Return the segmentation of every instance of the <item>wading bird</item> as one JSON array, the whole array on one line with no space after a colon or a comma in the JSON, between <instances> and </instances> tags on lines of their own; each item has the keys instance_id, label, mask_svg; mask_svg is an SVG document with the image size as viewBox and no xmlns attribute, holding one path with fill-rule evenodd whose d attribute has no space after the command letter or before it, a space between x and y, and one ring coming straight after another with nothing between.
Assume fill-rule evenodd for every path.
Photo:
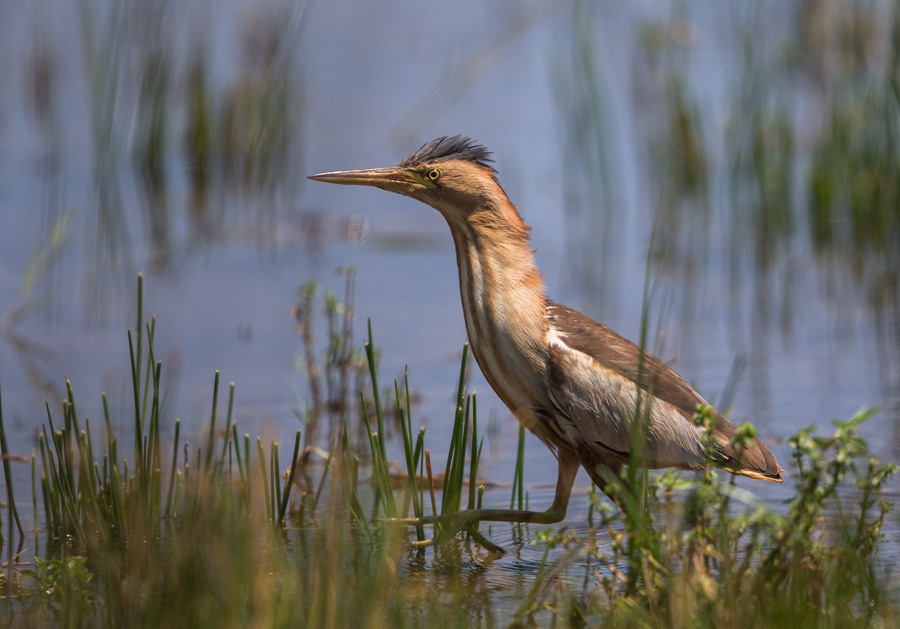
<instances>
[{"instance_id":1,"label":"wading bird","mask_svg":"<svg viewBox=\"0 0 900 629\"><path fill-rule=\"evenodd\" d=\"M549 300L530 245L530 231L499 183L487 149L468 138L444 136L426 144L393 167L324 173L309 179L336 184L373 186L416 199L438 210L449 224L456 251L461 299L470 346L487 381L518 420L554 453L558 461L558 480L554 501L546 512L488 509L466 510L455 514L400 521L405 524L447 523L438 543L464 529L474 533L471 525L478 520L554 524L564 518L577 469L583 466L591 479L621 506L615 491L608 491L609 481L629 461L636 422L644 421L638 461L645 468L701 469L706 466L705 433L692 419L704 399L667 365L603 325L573 309ZM783 470L767 447L756 437L738 454L732 443L738 427L713 409L713 459L716 464L753 479L781 482ZM436 540L416 543L424 546Z\"/></svg>"}]
</instances>

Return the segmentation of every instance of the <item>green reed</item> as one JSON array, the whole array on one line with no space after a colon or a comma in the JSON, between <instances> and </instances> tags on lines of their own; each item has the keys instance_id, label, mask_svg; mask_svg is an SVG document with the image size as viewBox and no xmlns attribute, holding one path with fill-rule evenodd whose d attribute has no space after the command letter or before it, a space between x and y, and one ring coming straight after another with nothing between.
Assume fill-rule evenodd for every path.
<instances>
[{"instance_id":1,"label":"green reed","mask_svg":"<svg viewBox=\"0 0 900 629\"><path fill-rule=\"evenodd\" d=\"M609 626L672 627L751 627L776 626L809 627L895 625L898 617L891 567L877 557L883 524L893 505L878 497L898 466L882 463L869 456L857 429L875 412L864 408L848 421L834 421L835 431L830 437L816 437L811 427L790 438L796 490L784 513L777 513L731 482L720 482L712 458L716 445L709 406L700 408L694 418L707 436L708 469L695 480L680 485L690 491L679 512L684 524L675 528L661 527L639 512L640 525L622 533L616 516L605 503L596 503L602 522L586 536L573 532L545 531L539 537L561 550L552 562L545 556L538 575L542 584L550 570L560 575L569 570L581 571L601 589L576 591L567 580L556 579L555 588L535 586L518 612L524 622L540 610L552 609L555 617ZM731 445L737 449L752 438L752 429L743 425ZM650 500L658 500L656 492L666 484L653 479L647 486ZM631 554L634 547L641 549L636 558Z\"/></svg>"},{"instance_id":2,"label":"green reed","mask_svg":"<svg viewBox=\"0 0 900 629\"><path fill-rule=\"evenodd\" d=\"M381 510L386 518L407 517L411 504L415 517L425 516L425 466L428 453L424 446L425 427L421 428L415 441L413 437L409 383L404 377L404 390L402 394L396 379L394 385L396 409L402 436L404 461L406 465L405 478L405 491L400 511L394 496L394 482L387 457L384 414L378 382L374 345L370 320L368 327L368 341L365 346L372 386L376 430L372 430L372 421L364 395L362 408L372 459L373 476L372 483L375 490L375 500L372 519L377 519ZM452 434L449 445L445 470L443 476L440 515L461 510L464 493L464 485L468 482L467 508L475 508L477 492L477 474L483 443L478 441L476 396L465 393L466 367L469 345L464 343L457 392L457 401ZM415 527L418 540L425 539L423 527ZM471 453L468 463L468 481L465 477L467 453ZM429 467L429 489L433 492L434 486ZM353 502L358 502L358 495L352 495ZM438 514L436 504L432 509Z\"/></svg>"},{"instance_id":3,"label":"green reed","mask_svg":"<svg viewBox=\"0 0 900 629\"><path fill-rule=\"evenodd\" d=\"M470 421L472 414L473 399L471 395L467 396L465 392L465 371L468 352L468 344L464 344L459 379L457 390L457 400L453 428L444 475L441 509L442 514L455 512L460 510L462 495L462 491ZM474 435L478 433L476 427L473 431L473 451L474 449Z\"/></svg>"},{"instance_id":4,"label":"green reed","mask_svg":"<svg viewBox=\"0 0 900 629\"><path fill-rule=\"evenodd\" d=\"M524 509L523 493L524 491L524 462L525 440L525 426L520 424L518 430L517 451L517 455L514 472L510 502L510 509L516 508L520 510Z\"/></svg>"},{"instance_id":5,"label":"green reed","mask_svg":"<svg viewBox=\"0 0 900 629\"><path fill-rule=\"evenodd\" d=\"M366 349L373 398L363 398L371 473L370 490L360 480L360 467L346 417L327 454L314 492L296 492L302 433L297 429L287 463L277 441L257 440L257 462L252 461L250 435L240 433L233 415L235 387L231 384L224 430L216 434L219 375L215 376L207 435L194 450L180 440L181 421L175 421L172 460L163 452L159 410L161 368L153 348L155 325L144 320L132 343L135 427L133 451L121 452L104 397L105 439L92 434L91 421L78 416L73 388L67 379L65 400L48 414L33 457L33 508L42 503L48 553L23 570L11 560L3 577L8 625L277 626L489 626L496 623L491 596L477 594L484 581L464 575L456 553L436 553L434 560L452 569L440 578L442 597L433 596L436 582L416 577L422 554L407 551L408 531L381 523L381 517L426 516L426 470L434 514L481 505L484 487L476 488L483 437L479 437L476 396L466 394L464 347L440 507L434 497L435 482L422 428L414 439L408 377L393 389L402 438L406 476L390 472L385 416L371 328ZM595 492L591 515L600 514L599 526L575 532L564 529L529 532L542 557L510 621L526 624L575 626L712 627L776 626L866 626L896 624L896 590L878 553L883 526L891 507L880 495L896 468L870 458L857 430L873 412L863 410L824 439L805 429L790 439L796 489L782 513L777 513L733 483L720 481L712 464L715 441L709 408L699 408L695 420L706 434L710 466L693 481L633 471L627 487L608 480L628 508L625 524ZM674 527L658 524L659 492L688 491ZM7 488L7 542L14 560L13 523L17 521L0 404L0 434ZM520 437L514 497L523 500L524 439ZM445 545L470 550L469 563L487 556L479 546L449 541ZM738 451L752 436L752 429L742 426L732 445Z\"/></svg>"}]
</instances>

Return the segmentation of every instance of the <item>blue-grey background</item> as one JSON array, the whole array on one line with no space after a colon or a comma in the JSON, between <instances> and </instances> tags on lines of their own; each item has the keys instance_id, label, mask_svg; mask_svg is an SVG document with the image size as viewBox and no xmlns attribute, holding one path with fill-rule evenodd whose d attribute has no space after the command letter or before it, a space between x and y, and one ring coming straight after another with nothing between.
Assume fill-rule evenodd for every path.
<instances>
[{"instance_id":1,"label":"blue-grey background","mask_svg":"<svg viewBox=\"0 0 900 629\"><path fill-rule=\"evenodd\" d=\"M417 398L412 423L428 425L427 442L440 469L451 425L459 357L465 336L450 234L438 213L411 200L371 189L337 187L306 181L306 175L339 169L387 166L438 135L468 134L492 149L502 184L533 230L533 245L550 294L637 341L646 277L652 285L648 344L707 397L725 402L736 422L751 421L787 468L787 435L810 424L828 432L831 418L848 418L863 405L883 408L863 429L875 455L896 461L900 412L900 161L898 149L900 31L897 2L805 0L786 2L421 2L120 2L101 0L0 2L0 364L4 415L13 453L31 455L35 430L63 396L65 374L72 380L80 414L101 425L100 391L108 393L115 421L127 432L130 376L125 330L133 326L137 271L145 277L145 314L157 314L156 353L163 360L167 424L181 417L185 439L197 441L207 425L214 369L236 384L235 414L241 431L289 441L299 422L290 409L308 395L296 358L302 349L291 313L299 286L311 279L342 296L338 266L356 264L356 344L371 317L384 383L408 370ZM496 482L511 482L517 426L476 369L470 374L483 424L491 433L481 475ZM525 476L533 507L549 503L557 470L552 455L529 436ZM791 488L747 483L776 508ZM20 497L31 495L25 465L19 465ZM584 500L574 499L572 519L584 516ZM502 504L508 490L496 489L486 498Z\"/></svg>"}]
</instances>

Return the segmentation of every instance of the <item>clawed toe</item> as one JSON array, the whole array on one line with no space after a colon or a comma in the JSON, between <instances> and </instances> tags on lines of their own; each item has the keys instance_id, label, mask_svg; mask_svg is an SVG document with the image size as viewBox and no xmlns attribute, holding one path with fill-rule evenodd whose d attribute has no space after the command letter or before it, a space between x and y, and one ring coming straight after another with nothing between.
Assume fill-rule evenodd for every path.
<instances>
[{"instance_id":1,"label":"clawed toe","mask_svg":"<svg viewBox=\"0 0 900 629\"><path fill-rule=\"evenodd\" d=\"M463 511L439 516L427 516L420 518L392 518L380 520L386 523L410 527L431 526L441 524L450 525L430 539L407 542L410 548L422 549L447 542L462 531L467 532L475 542L490 552L505 553L504 548L494 544L478 531L474 525L480 520L467 511Z\"/></svg>"}]
</instances>

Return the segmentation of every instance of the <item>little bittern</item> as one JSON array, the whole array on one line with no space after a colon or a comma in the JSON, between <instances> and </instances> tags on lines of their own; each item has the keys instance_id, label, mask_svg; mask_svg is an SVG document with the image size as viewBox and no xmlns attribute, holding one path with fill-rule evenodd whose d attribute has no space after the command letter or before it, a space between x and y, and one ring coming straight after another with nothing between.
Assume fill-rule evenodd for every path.
<instances>
[{"instance_id":1,"label":"little bittern","mask_svg":"<svg viewBox=\"0 0 900 629\"><path fill-rule=\"evenodd\" d=\"M446 538L480 520L552 523L563 520L578 467L582 466L600 489L629 462L639 399L650 400L640 458L644 468L702 469L707 461L705 432L692 421L698 405L706 405L704 399L667 365L603 325L575 310L549 300L530 245L530 231L499 183L487 149L467 138L457 136L437 138L389 168L323 173L309 179L338 184L373 186L417 199L437 209L447 221L455 244L463 311L471 349L486 379L513 414L557 456L559 474L554 503L545 513L491 509L465 511L448 516L403 520L410 524L453 522L440 537ZM738 454L731 443L738 427L713 410L714 462L749 478L781 482L783 471L768 448L757 438Z\"/></svg>"}]
</instances>

